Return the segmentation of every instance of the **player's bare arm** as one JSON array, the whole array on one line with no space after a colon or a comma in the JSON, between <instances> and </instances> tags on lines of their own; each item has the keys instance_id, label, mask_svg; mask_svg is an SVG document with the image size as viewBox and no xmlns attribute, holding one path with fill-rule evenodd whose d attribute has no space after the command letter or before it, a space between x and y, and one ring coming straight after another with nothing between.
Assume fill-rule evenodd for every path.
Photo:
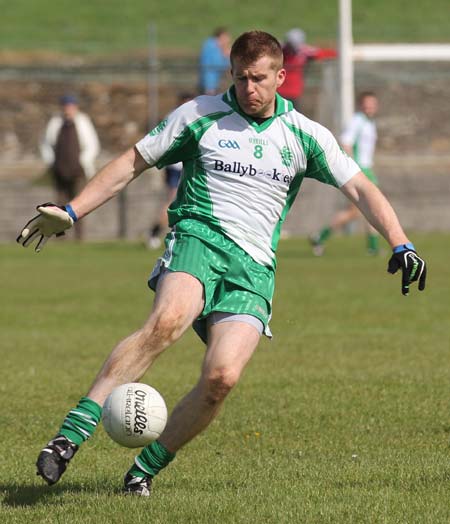
<instances>
[{"instance_id":1,"label":"player's bare arm","mask_svg":"<svg viewBox=\"0 0 450 524\"><path fill-rule=\"evenodd\" d=\"M74 211L78 219L82 218L112 198L123 189L134 179L146 169L149 167L135 147L128 150L120 156L113 160L100 170L97 174L75 198L69 203Z\"/></svg>"}]
</instances>

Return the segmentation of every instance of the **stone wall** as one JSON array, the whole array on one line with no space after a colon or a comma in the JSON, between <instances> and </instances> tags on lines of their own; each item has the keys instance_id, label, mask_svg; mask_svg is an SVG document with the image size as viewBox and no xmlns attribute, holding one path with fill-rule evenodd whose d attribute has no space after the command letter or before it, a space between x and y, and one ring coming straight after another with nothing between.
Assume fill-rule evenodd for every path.
<instances>
[{"instance_id":1,"label":"stone wall","mask_svg":"<svg viewBox=\"0 0 450 524\"><path fill-rule=\"evenodd\" d=\"M21 70L4 68L0 63L0 210L0 242L14 240L18 230L29 217L36 205L54 198L51 186L41 184L45 167L39 157L38 144L48 117L58 109L57 102L59 96L66 91L75 91L80 97L82 108L92 116L99 133L103 150L98 165L102 165L119 152L130 146L148 130L149 112L147 74L144 64L115 66L111 69L77 68L66 71L51 66L46 69L28 64ZM379 139L376 168L384 191L392 201L406 228L426 231L450 229L450 104L448 96L450 81L450 64L399 65L393 64L364 64L357 67L357 90L373 89L379 94L381 110L378 119ZM339 192L307 179L286 223L285 232L292 235L309 234L328 221L332 214L345 203ZM144 174L126 189L127 218L126 237L132 239L143 237L157 214L163 191L161 175L154 171ZM333 127L332 110L333 72L315 64L308 72L306 93L303 102L303 112ZM160 72L159 93L159 112L163 115L175 105L177 91L195 89L195 64L186 61L182 70L177 66ZM85 219L87 239L115 239L120 232L119 215L120 204L116 199Z\"/></svg>"}]
</instances>

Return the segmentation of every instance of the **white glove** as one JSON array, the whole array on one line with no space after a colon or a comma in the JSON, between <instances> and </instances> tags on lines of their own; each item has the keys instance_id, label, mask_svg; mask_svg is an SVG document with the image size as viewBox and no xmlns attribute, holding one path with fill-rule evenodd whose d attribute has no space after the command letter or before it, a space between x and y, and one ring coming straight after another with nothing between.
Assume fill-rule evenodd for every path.
<instances>
[{"instance_id":1,"label":"white glove","mask_svg":"<svg viewBox=\"0 0 450 524\"><path fill-rule=\"evenodd\" d=\"M35 252L40 252L49 238L53 235L60 236L65 234L64 231L72 227L74 221L63 206L58 206L50 202L37 206L38 215L31 219L25 226L20 234L16 239L18 243L27 248L35 239L39 238L35 248Z\"/></svg>"}]
</instances>

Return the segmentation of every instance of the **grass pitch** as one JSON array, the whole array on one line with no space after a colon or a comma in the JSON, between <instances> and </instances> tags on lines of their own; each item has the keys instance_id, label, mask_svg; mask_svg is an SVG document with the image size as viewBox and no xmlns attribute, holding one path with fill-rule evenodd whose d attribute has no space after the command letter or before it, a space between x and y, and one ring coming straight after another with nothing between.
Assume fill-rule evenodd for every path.
<instances>
[{"instance_id":1,"label":"grass pitch","mask_svg":"<svg viewBox=\"0 0 450 524\"><path fill-rule=\"evenodd\" d=\"M128 3L118 0L83 2L75 2L67 0L18 0L11 2L0 0L1 13L0 22L0 49L29 51L40 50L87 54L110 54L127 52L148 47L148 24L156 24L159 45L165 49L183 49L198 53L201 43L218 26L227 25L235 37L247 30L257 28L271 32L280 40L291 27L301 27L306 31L309 41L314 44L336 41L338 25L338 0L321 0L313 4L308 0L284 0L282 4L266 1L255 2L203 0L188 3L183 0L173 0L164 3L146 0L134 0ZM416 0L410 3L403 0L379 0L373 1L353 0L353 27L355 43L388 42L447 42L449 33L448 20L448 0Z\"/></svg>"},{"instance_id":2,"label":"grass pitch","mask_svg":"<svg viewBox=\"0 0 450 524\"><path fill-rule=\"evenodd\" d=\"M0 247L0 275L2 287L0 388L2 392L0 518L1 523L216 523L448 523L450 519L450 434L449 356L450 236L437 235L412 235L431 268L426 291L418 294L416 287L407 299L401 295L399 277L385 274L387 257L369 258L364 254L362 237L332 239L325 258L313 258L304 239L283 241L281 246L272 326L274 341L263 341L239 384L210 428L180 452L176 460L155 480L153 496L148 500L125 498L120 493L122 477L136 453L113 444L101 427L93 439L83 446L59 484L50 488L35 476L34 462L40 449L55 432L66 413L87 389L114 343L141 325L151 305L152 293L146 290L146 278L157 255L135 244L98 244L77 246L68 242L53 242L39 255L12 245ZM191 332L161 357L144 379L162 392L170 408L195 383L203 353L201 344Z\"/></svg>"}]
</instances>

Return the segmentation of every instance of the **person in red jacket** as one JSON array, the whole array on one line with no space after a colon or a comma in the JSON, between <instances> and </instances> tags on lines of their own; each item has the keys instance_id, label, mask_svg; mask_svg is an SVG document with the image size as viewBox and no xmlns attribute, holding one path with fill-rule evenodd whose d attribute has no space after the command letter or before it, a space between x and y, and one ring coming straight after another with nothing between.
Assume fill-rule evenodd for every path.
<instances>
[{"instance_id":1,"label":"person in red jacket","mask_svg":"<svg viewBox=\"0 0 450 524\"><path fill-rule=\"evenodd\" d=\"M299 110L300 101L304 90L304 75L305 67L310 60L321 60L331 58L335 58L337 54L335 49L310 46L305 43L306 39L305 33L301 29L295 28L288 31L285 36L285 44L283 45L284 67L286 71L286 78L284 83L279 87L278 91L281 96L292 101L294 105L295 109Z\"/></svg>"}]
</instances>

